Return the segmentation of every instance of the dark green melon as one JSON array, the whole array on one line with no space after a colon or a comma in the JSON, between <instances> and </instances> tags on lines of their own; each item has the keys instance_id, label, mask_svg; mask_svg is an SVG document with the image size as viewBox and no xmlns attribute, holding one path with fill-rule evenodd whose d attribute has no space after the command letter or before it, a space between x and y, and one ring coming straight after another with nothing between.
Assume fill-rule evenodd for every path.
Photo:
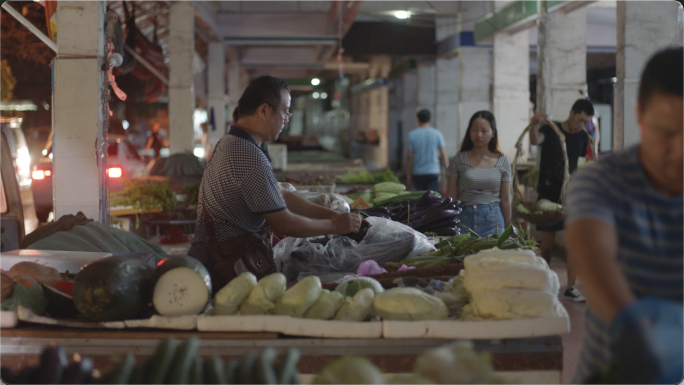
<instances>
[{"instance_id":1,"label":"dark green melon","mask_svg":"<svg viewBox=\"0 0 684 385\"><path fill-rule=\"evenodd\" d=\"M73 300L76 307L84 316L97 321L114 321L135 318L151 301L150 279L154 269L150 266L134 258L119 256L114 256L95 261L85 266L77 273L73 288Z\"/></svg>"}]
</instances>

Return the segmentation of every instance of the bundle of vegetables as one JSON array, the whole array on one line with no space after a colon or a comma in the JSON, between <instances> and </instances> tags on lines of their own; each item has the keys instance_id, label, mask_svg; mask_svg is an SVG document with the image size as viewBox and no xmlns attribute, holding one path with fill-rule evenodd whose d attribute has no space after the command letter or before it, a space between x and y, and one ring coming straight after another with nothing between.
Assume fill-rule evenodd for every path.
<instances>
[{"instance_id":1,"label":"bundle of vegetables","mask_svg":"<svg viewBox=\"0 0 684 385\"><path fill-rule=\"evenodd\" d=\"M23 384L198 384L299 384L299 374L297 369L300 353L297 349L289 348L278 361L277 352L272 348L267 348L259 353L247 353L241 359L224 362L222 358L216 355L203 359L198 353L200 342L198 338L192 337L179 344L175 338L167 338L161 342L153 356L137 364L132 352L117 358L113 368L103 374L96 370L92 359L74 354L71 365L63 347L56 345L47 346L41 354L39 366L23 368L18 374L3 366L1 371L3 382Z\"/></svg>"},{"instance_id":2,"label":"bundle of vegetables","mask_svg":"<svg viewBox=\"0 0 684 385\"><path fill-rule=\"evenodd\" d=\"M384 182L391 182L398 183L399 181L395 174L389 169L373 174L368 173L364 170L362 170L357 173L353 171L350 171L343 175L336 176L338 183L349 184L374 184Z\"/></svg>"},{"instance_id":3,"label":"bundle of vegetables","mask_svg":"<svg viewBox=\"0 0 684 385\"><path fill-rule=\"evenodd\" d=\"M389 262L385 264L385 268L389 271L394 271L401 267L402 264L419 268L424 267L433 267L451 263L462 263L465 257L483 250L491 249L495 247L504 250L521 249L528 250L532 250L538 253L537 247L538 243L532 239L528 240L525 232L510 224L501 235L495 234L482 238L471 230L467 234L457 235L436 244L437 250L414 257L405 259L400 262ZM515 238L510 237L515 234Z\"/></svg>"},{"instance_id":4,"label":"bundle of vegetables","mask_svg":"<svg viewBox=\"0 0 684 385\"><path fill-rule=\"evenodd\" d=\"M351 211L366 216L375 216L393 220L405 224L419 232L426 233L433 233L437 235L454 235L459 234L458 223L461 210L459 201L453 201L450 197L444 198L433 191L424 191L391 197L380 201L371 208Z\"/></svg>"}]
</instances>

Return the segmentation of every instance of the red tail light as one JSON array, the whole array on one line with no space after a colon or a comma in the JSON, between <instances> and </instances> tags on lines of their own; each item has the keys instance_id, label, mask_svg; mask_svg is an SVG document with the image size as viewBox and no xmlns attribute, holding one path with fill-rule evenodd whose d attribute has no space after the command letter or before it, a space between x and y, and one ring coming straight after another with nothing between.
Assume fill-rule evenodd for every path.
<instances>
[{"instance_id":1,"label":"red tail light","mask_svg":"<svg viewBox=\"0 0 684 385\"><path fill-rule=\"evenodd\" d=\"M45 172L42 170L34 170L32 173L32 179L35 180L41 180L45 179Z\"/></svg>"},{"instance_id":2,"label":"red tail light","mask_svg":"<svg viewBox=\"0 0 684 385\"><path fill-rule=\"evenodd\" d=\"M118 178L122 177L123 173L123 171L121 167L112 167L107 169L109 178Z\"/></svg>"},{"instance_id":3,"label":"red tail light","mask_svg":"<svg viewBox=\"0 0 684 385\"><path fill-rule=\"evenodd\" d=\"M45 170L44 173L46 177L50 177L51 175L51 170Z\"/></svg>"}]
</instances>

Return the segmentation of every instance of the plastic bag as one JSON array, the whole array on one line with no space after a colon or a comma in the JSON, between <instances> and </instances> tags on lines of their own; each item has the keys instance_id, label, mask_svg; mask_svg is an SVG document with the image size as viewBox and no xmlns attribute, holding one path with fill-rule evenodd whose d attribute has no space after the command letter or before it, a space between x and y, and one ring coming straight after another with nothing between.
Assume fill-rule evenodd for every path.
<instances>
[{"instance_id":1,"label":"plastic bag","mask_svg":"<svg viewBox=\"0 0 684 385\"><path fill-rule=\"evenodd\" d=\"M357 275L362 275L367 276L387 273L387 270L379 266L377 262L373 260L367 260L362 262L356 272Z\"/></svg>"},{"instance_id":2,"label":"plastic bag","mask_svg":"<svg viewBox=\"0 0 684 385\"><path fill-rule=\"evenodd\" d=\"M337 236L331 239L326 237L308 238L298 238L290 237L278 243L274 249L277 268L291 280L296 279L300 272L320 273L335 272L355 272L364 260L375 260L381 266L388 262L397 262L409 257L435 250L433 246L426 236L398 222L378 217L365 218L371 225L365 237L361 242L357 242L345 236Z\"/></svg>"},{"instance_id":3,"label":"plastic bag","mask_svg":"<svg viewBox=\"0 0 684 385\"><path fill-rule=\"evenodd\" d=\"M237 313L242 302L250 295L257 283L256 277L250 272L242 272L239 276L232 280L220 290L216 293L214 300L213 315L232 315Z\"/></svg>"},{"instance_id":4,"label":"plastic bag","mask_svg":"<svg viewBox=\"0 0 684 385\"><path fill-rule=\"evenodd\" d=\"M240 314L245 315L259 315L266 314L272 310L275 306L275 302L282 296L285 291L286 285L286 279L284 275L279 273L274 273L259 280L247 299L240 305Z\"/></svg>"},{"instance_id":5,"label":"plastic bag","mask_svg":"<svg viewBox=\"0 0 684 385\"><path fill-rule=\"evenodd\" d=\"M310 276L300 281L284 293L275 304L274 314L281 315L287 315L294 317L301 318L306 311L315 304L319 297L321 289L321 282L319 278L315 276Z\"/></svg>"},{"instance_id":6,"label":"plastic bag","mask_svg":"<svg viewBox=\"0 0 684 385\"><path fill-rule=\"evenodd\" d=\"M323 288L315 304L304 313L304 318L327 320L333 318L338 310L342 305L344 301L344 297L341 293L334 291L332 292Z\"/></svg>"}]
</instances>

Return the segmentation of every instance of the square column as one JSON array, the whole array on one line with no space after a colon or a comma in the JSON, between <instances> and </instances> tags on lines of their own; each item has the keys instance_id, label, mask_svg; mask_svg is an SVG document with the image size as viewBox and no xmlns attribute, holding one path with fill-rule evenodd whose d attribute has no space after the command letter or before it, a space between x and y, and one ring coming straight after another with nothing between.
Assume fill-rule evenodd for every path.
<instances>
[{"instance_id":1,"label":"square column","mask_svg":"<svg viewBox=\"0 0 684 385\"><path fill-rule=\"evenodd\" d=\"M213 108L215 127L208 127L208 133L212 150L226 131L226 102L224 98L226 91L226 76L225 48L222 42L213 42L209 44L208 63L208 90L209 98L208 103L209 109L208 114Z\"/></svg>"},{"instance_id":2,"label":"square column","mask_svg":"<svg viewBox=\"0 0 684 385\"><path fill-rule=\"evenodd\" d=\"M529 82L529 34L526 29L515 34L499 33L493 36L493 112L497 120L500 148L512 163L516 153L515 144L529 122L530 101ZM522 148L528 148L529 141L526 136Z\"/></svg>"},{"instance_id":3,"label":"square column","mask_svg":"<svg viewBox=\"0 0 684 385\"><path fill-rule=\"evenodd\" d=\"M468 127L469 120L475 112L482 110L490 110L491 64L491 55L490 48L484 47L466 46L458 49L458 77L459 81L458 94L458 129L457 135L459 142L463 139Z\"/></svg>"},{"instance_id":4,"label":"square column","mask_svg":"<svg viewBox=\"0 0 684 385\"><path fill-rule=\"evenodd\" d=\"M586 75L586 27L587 23L586 8L582 8L569 13L555 12L541 17L540 22L538 38L538 55L539 69L537 77L537 111L541 111L551 116L554 120L563 121L568 117L572 106L577 99L585 98L587 94Z\"/></svg>"},{"instance_id":5,"label":"square column","mask_svg":"<svg viewBox=\"0 0 684 385\"><path fill-rule=\"evenodd\" d=\"M617 83L615 84L614 131L614 149L619 149L639 143L640 139L639 127L636 118L638 89L641 73L649 58L657 51L670 45L682 44L678 41L678 6L677 2L659 1L617 1L617 43L616 66Z\"/></svg>"},{"instance_id":6,"label":"square column","mask_svg":"<svg viewBox=\"0 0 684 385\"><path fill-rule=\"evenodd\" d=\"M416 114L418 110L417 98L418 90L418 78L417 71L411 71L406 73L402 77L402 110L401 114L402 128L402 159L401 157L402 170L405 170L406 164L406 159L408 144L408 133L412 130L416 128Z\"/></svg>"},{"instance_id":7,"label":"square column","mask_svg":"<svg viewBox=\"0 0 684 385\"><path fill-rule=\"evenodd\" d=\"M57 1L57 23L59 27L58 56L54 59L53 98L53 194L55 218L81 211L88 217L98 222L106 221L106 192L105 187L106 147L105 119L108 119L108 106L102 101L107 85L106 75L103 70L105 39L104 35L105 1ZM99 166L96 147L102 155Z\"/></svg>"},{"instance_id":8,"label":"square column","mask_svg":"<svg viewBox=\"0 0 684 385\"><path fill-rule=\"evenodd\" d=\"M194 9L189 1L175 1L171 3L169 21L170 44L169 48L170 70L170 75L168 91L169 95L169 145L171 154L187 152L193 153L194 145L193 113L195 106L195 98L193 72L194 30Z\"/></svg>"},{"instance_id":9,"label":"square column","mask_svg":"<svg viewBox=\"0 0 684 385\"><path fill-rule=\"evenodd\" d=\"M440 130L444 137L447 156L451 157L455 155L458 151L461 139L458 135L458 109L453 107L458 105L458 96L459 92L458 81L458 57L448 58L437 59L436 66L436 104L433 113L433 120L434 126Z\"/></svg>"}]
</instances>

